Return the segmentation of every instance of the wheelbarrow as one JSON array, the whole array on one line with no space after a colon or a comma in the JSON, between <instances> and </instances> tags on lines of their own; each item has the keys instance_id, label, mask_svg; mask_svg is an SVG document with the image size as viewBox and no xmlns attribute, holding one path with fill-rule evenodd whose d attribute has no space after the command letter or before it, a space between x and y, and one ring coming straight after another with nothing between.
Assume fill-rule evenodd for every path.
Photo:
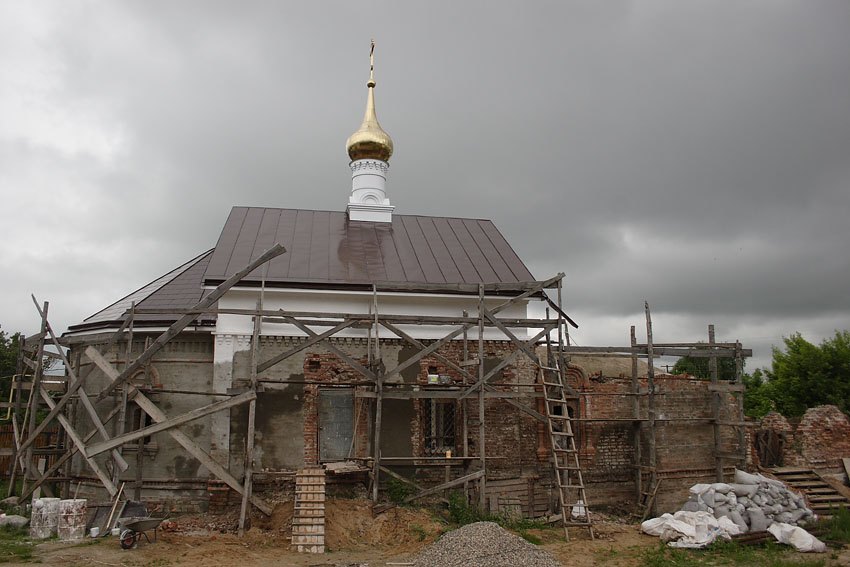
<instances>
[{"instance_id":1,"label":"wheelbarrow","mask_svg":"<svg viewBox=\"0 0 850 567\"><path fill-rule=\"evenodd\" d=\"M140 535L145 537L148 543L152 543L146 532L153 530L155 542L157 538L157 528L167 518L135 517L129 517L119 520L119 524L121 528L119 539L120 544L123 549L131 549L137 542Z\"/></svg>"}]
</instances>

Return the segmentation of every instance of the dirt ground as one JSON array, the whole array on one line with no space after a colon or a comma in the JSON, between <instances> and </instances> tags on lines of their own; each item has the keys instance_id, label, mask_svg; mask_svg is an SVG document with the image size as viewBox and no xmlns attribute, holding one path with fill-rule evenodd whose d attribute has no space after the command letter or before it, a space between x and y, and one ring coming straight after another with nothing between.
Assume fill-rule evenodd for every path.
<instances>
[{"instance_id":1,"label":"dirt ground","mask_svg":"<svg viewBox=\"0 0 850 567\"><path fill-rule=\"evenodd\" d=\"M324 554L297 554L289 550L292 503L279 504L271 517L254 518L252 527L241 540L234 534L237 516L184 516L165 523L155 542L149 544L144 539L132 550L122 550L116 538L87 539L80 543L47 542L38 545L36 555L42 564L72 567L93 566L124 567L235 567L239 566L380 567L409 562L416 552L446 530L447 526L425 510L394 508L373 518L368 503L362 500L329 500L326 541L328 552ZM641 565L641 550L659 545L658 539L639 533L637 526L609 520L596 523L597 538L591 542L586 529L571 529L569 542L565 542L561 529L528 530L528 533L542 540L541 547L550 551L565 565L581 567L606 565L627 567ZM827 560L827 565L850 565L850 552L845 550L839 558L818 557Z\"/></svg>"}]
</instances>

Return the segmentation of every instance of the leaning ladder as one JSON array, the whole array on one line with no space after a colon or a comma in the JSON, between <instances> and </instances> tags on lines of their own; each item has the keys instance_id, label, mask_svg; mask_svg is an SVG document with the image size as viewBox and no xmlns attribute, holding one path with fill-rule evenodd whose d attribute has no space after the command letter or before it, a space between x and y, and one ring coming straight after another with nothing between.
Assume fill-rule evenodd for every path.
<instances>
[{"instance_id":1,"label":"leaning ladder","mask_svg":"<svg viewBox=\"0 0 850 567\"><path fill-rule=\"evenodd\" d=\"M586 527L589 531L591 539L594 539L594 533L573 430L573 417L569 412L562 374L557 368L540 367L539 378L544 394L549 436L552 449L553 463L558 492L565 538L569 539L568 526ZM584 512L573 517L572 512L574 507Z\"/></svg>"}]
</instances>

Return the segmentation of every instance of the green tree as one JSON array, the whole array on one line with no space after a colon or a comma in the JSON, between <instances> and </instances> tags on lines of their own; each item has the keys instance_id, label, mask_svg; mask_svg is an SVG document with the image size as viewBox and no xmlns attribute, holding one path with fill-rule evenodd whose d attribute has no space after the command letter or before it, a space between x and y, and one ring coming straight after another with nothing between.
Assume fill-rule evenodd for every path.
<instances>
[{"instance_id":1,"label":"green tree","mask_svg":"<svg viewBox=\"0 0 850 567\"><path fill-rule=\"evenodd\" d=\"M0 329L0 401L7 401L13 376L15 374L18 351L18 345L22 337L21 333L15 333L10 335Z\"/></svg>"},{"instance_id":2,"label":"green tree","mask_svg":"<svg viewBox=\"0 0 850 567\"><path fill-rule=\"evenodd\" d=\"M762 369L757 369L750 375L745 373L743 377L743 382L746 387L744 395L744 411L747 416L759 419L763 417L770 411L776 410L776 405L773 398L772 385L765 379L765 375Z\"/></svg>"},{"instance_id":3,"label":"green tree","mask_svg":"<svg viewBox=\"0 0 850 567\"><path fill-rule=\"evenodd\" d=\"M672 374L687 374L703 380L710 380L711 376L709 368L709 357L692 357L686 356L680 358L673 367ZM735 359L728 357L718 357L717 362L718 376L719 380L735 380L736 376L735 363Z\"/></svg>"},{"instance_id":4,"label":"green tree","mask_svg":"<svg viewBox=\"0 0 850 567\"><path fill-rule=\"evenodd\" d=\"M802 415L808 408L826 404L836 405L845 413L850 412L850 331L836 331L835 336L824 340L819 347L807 341L798 333L784 338L785 352L774 347L772 369L767 371L767 390L777 410L785 416L794 417Z\"/></svg>"}]
</instances>

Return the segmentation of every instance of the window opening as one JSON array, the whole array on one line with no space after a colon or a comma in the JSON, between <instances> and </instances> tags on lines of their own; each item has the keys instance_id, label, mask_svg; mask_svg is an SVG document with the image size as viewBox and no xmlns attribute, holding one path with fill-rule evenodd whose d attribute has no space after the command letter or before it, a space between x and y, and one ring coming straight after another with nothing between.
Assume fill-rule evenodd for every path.
<instances>
[{"instance_id":1,"label":"window opening","mask_svg":"<svg viewBox=\"0 0 850 567\"><path fill-rule=\"evenodd\" d=\"M424 452L426 456L444 455L447 451L455 449L455 411L456 405L454 401L445 401L425 399L425 448Z\"/></svg>"}]
</instances>

